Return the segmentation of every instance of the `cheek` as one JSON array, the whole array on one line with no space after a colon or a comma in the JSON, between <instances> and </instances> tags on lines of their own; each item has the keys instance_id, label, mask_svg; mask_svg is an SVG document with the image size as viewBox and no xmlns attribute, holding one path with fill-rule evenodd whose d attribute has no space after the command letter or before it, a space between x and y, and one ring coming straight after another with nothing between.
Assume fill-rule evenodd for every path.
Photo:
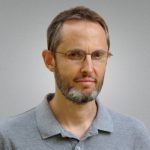
<instances>
[{"instance_id":1,"label":"cheek","mask_svg":"<svg viewBox=\"0 0 150 150\"><path fill-rule=\"evenodd\" d=\"M101 66L103 67L100 67L100 69L96 69L96 73L98 78L98 80L100 80L104 77L105 73L106 66L105 68L105 66Z\"/></svg>"},{"instance_id":2,"label":"cheek","mask_svg":"<svg viewBox=\"0 0 150 150\"><path fill-rule=\"evenodd\" d=\"M79 69L77 66L69 64L70 63L63 63L61 64L57 64L57 69L61 77L64 78L64 79L70 81L68 80L73 80L74 78L75 76L76 78L77 73L78 75Z\"/></svg>"}]
</instances>

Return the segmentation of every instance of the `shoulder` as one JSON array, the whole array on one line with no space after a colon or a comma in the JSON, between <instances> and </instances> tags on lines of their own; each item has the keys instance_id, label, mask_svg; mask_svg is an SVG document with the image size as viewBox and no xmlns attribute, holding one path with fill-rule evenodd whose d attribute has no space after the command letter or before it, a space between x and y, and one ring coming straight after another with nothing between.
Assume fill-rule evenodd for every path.
<instances>
[{"instance_id":1,"label":"shoulder","mask_svg":"<svg viewBox=\"0 0 150 150\"><path fill-rule=\"evenodd\" d=\"M35 112L34 108L30 110L18 115L6 118L7 119L0 120L0 131L4 131L6 130L8 131L17 128L17 129L22 127L26 127L28 124L32 124L34 121L35 115L34 110Z\"/></svg>"},{"instance_id":2,"label":"shoulder","mask_svg":"<svg viewBox=\"0 0 150 150\"><path fill-rule=\"evenodd\" d=\"M7 142L11 139L20 139L25 135L29 137L30 137L30 133L32 133L32 132L36 127L35 111L36 110L32 109L28 111L19 115L12 117L10 117L6 119L0 121L0 143L1 145Z\"/></svg>"},{"instance_id":3,"label":"shoulder","mask_svg":"<svg viewBox=\"0 0 150 150\"><path fill-rule=\"evenodd\" d=\"M140 120L134 117L130 116L120 113L113 111L109 109L108 110L109 114L110 114L113 121L114 127L119 130L120 128L126 130L130 131L132 128L132 132L136 132L135 133L142 130L143 132L146 128L143 122Z\"/></svg>"},{"instance_id":4,"label":"shoulder","mask_svg":"<svg viewBox=\"0 0 150 150\"><path fill-rule=\"evenodd\" d=\"M127 115L116 112L113 111L108 109L108 111L112 119L114 128L114 132L121 137L128 137L132 139L130 140L136 144L134 144L136 148L140 148L142 150L148 150L150 147L150 137L148 129L146 127L142 121L134 117L128 116Z\"/></svg>"},{"instance_id":5,"label":"shoulder","mask_svg":"<svg viewBox=\"0 0 150 150\"><path fill-rule=\"evenodd\" d=\"M131 116L126 115L122 113L117 112L110 109L106 106L99 102L98 105L99 108L100 106L100 113L99 117L102 118L101 116L103 116L103 120L106 120L106 118L108 115L110 119L108 119L112 121L108 123L114 124L113 125L113 127L116 133L118 131L127 132L125 131L135 133L142 130L146 130L146 128L143 122L136 118Z\"/></svg>"}]
</instances>

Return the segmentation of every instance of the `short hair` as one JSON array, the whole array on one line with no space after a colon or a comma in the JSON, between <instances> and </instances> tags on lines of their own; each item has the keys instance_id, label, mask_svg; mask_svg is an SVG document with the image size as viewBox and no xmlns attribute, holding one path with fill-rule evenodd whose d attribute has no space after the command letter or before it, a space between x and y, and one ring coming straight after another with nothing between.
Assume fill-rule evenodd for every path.
<instances>
[{"instance_id":1,"label":"short hair","mask_svg":"<svg viewBox=\"0 0 150 150\"><path fill-rule=\"evenodd\" d=\"M61 12L53 19L47 30L47 42L48 50L49 50L54 54L62 39L61 31L64 23L69 20L82 20L94 22L98 23L104 30L106 35L108 48L109 50L110 45L109 34L107 25L105 21L99 14L92 10L86 7L82 6L78 6Z\"/></svg>"}]
</instances>

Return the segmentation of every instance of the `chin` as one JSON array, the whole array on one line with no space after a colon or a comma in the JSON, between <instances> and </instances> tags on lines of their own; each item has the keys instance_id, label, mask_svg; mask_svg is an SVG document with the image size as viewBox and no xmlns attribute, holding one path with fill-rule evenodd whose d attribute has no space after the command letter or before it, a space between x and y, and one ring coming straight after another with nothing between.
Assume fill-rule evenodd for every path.
<instances>
[{"instance_id":1,"label":"chin","mask_svg":"<svg viewBox=\"0 0 150 150\"><path fill-rule=\"evenodd\" d=\"M73 88L71 89L70 89L68 93L65 94L65 97L71 101L76 103L79 104L84 104L91 101L95 100L98 95L98 91L97 90L93 91L89 90L91 91L80 91Z\"/></svg>"}]
</instances>

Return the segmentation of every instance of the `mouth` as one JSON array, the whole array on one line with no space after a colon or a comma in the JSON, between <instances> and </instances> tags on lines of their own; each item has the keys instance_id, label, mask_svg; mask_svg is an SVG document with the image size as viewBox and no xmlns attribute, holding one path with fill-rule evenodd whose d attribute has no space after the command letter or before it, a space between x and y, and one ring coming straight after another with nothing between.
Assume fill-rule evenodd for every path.
<instances>
[{"instance_id":1,"label":"mouth","mask_svg":"<svg viewBox=\"0 0 150 150\"><path fill-rule=\"evenodd\" d=\"M79 83L88 85L96 82L96 79L91 77L87 77L85 78L78 78L74 80L76 83Z\"/></svg>"}]
</instances>

